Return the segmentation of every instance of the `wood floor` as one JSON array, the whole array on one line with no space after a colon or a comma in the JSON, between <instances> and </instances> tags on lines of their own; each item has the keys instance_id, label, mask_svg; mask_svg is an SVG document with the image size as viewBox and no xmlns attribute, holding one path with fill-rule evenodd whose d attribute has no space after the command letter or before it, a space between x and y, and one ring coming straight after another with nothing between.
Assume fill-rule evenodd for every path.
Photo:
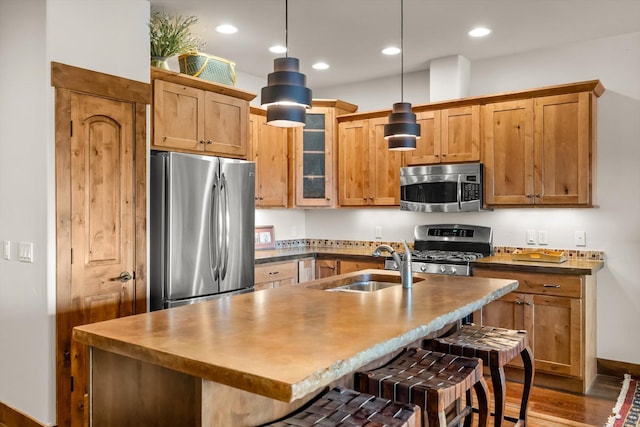
<instances>
[{"instance_id":1,"label":"wood floor","mask_svg":"<svg viewBox=\"0 0 640 427\"><path fill-rule=\"evenodd\" d=\"M527 418L527 427L593 426L600 427L604 426L618 397L622 382L622 378L599 375L587 395L577 395L533 386L529 406ZM523 385L512 382L507 382L507 390L506 411L507 415L517 417ZM504 422L504 427L512 427L514 423ZM489 425L493 425L492 418Z\"/></svg>"}]
</instances>

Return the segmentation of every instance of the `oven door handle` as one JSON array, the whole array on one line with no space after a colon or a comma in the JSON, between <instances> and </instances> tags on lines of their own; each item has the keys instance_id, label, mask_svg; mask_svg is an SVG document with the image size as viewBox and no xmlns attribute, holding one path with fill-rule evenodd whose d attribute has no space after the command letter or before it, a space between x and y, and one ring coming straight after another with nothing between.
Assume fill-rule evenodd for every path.
<instances>
[{"instance_id":1,"label":"oven door handle","mask_svg":"<svg viewBox=\"0 0 640 427\"><path fill-rule=\"evenodd\" d=\"M462 176L460 173L457 178L457 197L458 207L459 211L462 211L462 184L461 179L462 181Z\"/></svg>"}]
</instances>

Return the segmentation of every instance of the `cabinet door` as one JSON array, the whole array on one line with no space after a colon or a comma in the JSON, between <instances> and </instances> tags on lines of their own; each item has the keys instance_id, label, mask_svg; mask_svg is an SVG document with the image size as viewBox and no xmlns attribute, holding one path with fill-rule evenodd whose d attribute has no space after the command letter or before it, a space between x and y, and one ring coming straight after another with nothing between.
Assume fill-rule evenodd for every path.
<instances>
[{"instance_id":1,"label":"cabinet door","mask_svg":"<svg viewBox=\"0 0 640 427\"><path fill-rule=\"evenodd\" d=\"M426 111L417 113L417 122L421 128L421 137L416 142L416 149L408 151L404 154L405 165L423 165L440 163L441 117L441 113L438 109L433 111Z\"/></svg>"},{"instance_id":2,"label":"cabinet door","mask_svg":"<svg viewBox=\"0 0 640 427\"><path fill-rule=\"evenodd\" d=\"M530 205L534 203L534 190L533 133L533 101L529 99L483 105L483 146L482 150L485 176L485 201L487 205Z\"/></svg>"},{"instance_id":3,"label":"cabinet door","mask_svg":"<svg viewBox=\"0 0 640 427\"><path fill-rule=\"evenodd\" d=\"M361 270L372 269L384 269L384 261L363 261L343 260L339 260L338 270L340 275L341 274L349 273Z\"/></svg>"},{"instance_id":4,"label":"cabinet door","mask_svg":"<svg viewBox=\"0 0 640 427\"><path fill-rule=\"evenodd\" d=\"M590 93L577 93L572 94L535 98L535 145L534 149L536 166L535 183L537 204L590 204L591 166Z\"/></svg>"},{"instance_id":5,"label":"cabinet door","mask_svg":"<svg viewBox=\"0 0 640 427\"><path fill-rule=\"evenodd\" d=\"M458 162L479 161L480 157L480 109L479 105L447 109L441 111L441 162Z\"/></svg>"},{"instance_id":6,"label":"cabinet door","mask_svg":"<svg viewBox=\"0 0 640 427\"><path fill-rule=\"evenodd\" d=\"M335 166L334 149L334 114L330 108L313 108L306 113L305 127L297 131L295 140L296 176L296 206L331 206L334 201L334 179L333 175Z\"/></svg>"},{"instance_id":7,"label":"cabinet door","mask_svg":"<svg viewBox=\"0 0 640 427\"><path fill-rule=\"evenodd\" d=\"M154 79L154 102L153 145L162 148L173 148L189 150L204 150L204 91L186 86Z\"/></svg>"},{"instance_id":8,"label":"cabinet door","mask_svg":"<svg viewBox=\"0 0 640 427\"><path fill-rule=\"evenodd\" d=\"M320 278L330 277L334 276L338 274L337 269L337 260L333 259L316 259L315 268L315 275L316 279L322 279Z\"/></svg>"},{"instance_id":9,"label":"cabinet door","mask_svg":"<svg viewBox=\"0 0 640 427\"><path fill-rule=\"evenodd\" d=\"M529 295L532 302L527 308L530 312L532 335L531 345L537 370L566 375L581 376L583 361L582 352L581 299L543 295Z\"/></svg>"},{"instance_id":10,"label":"cabinet door","mask_svg":"<svg viewBox=\"0 0 640 427\"><path fill-rule=\"evenodd\" d=\"M368 183L370 166L369 151L369 125L367 120L357 120L353 121L339 123L339 157L338 161L339 179L339 204L342 206L364 206L369 204L369 188Z\"/></svg>"},{"instance_id":11,"label":"cabinet door","mask_svg":"<svg viewBox=\"0 0 640 427\"><path fill-rule=\"evenodd\" d=\"M384 137L384 125L388 123L388 119L384 117L369 120L369 162L370 164L368 180L369 192L368 196L369 200L369 204L379 206L398 206L400 203L400 169L402 165L402 153L397 151L390 151L388 148L388 142Z\"/></svg>"},{"instance_id":12,"label":"cabinet door","mask_svg":"<svg viewBox=\"0 0 640 427\"><path fill-rule=\"evenodd\" d=\"M214 153L218 155L229 156L246 159L248 148L248 129L249 107L247 101L221 94L210 92L205 92L205 109L204 134L206 151Z\"/></svg>"},{"instance_id":13,"label":"cabinet door","mask_svg":"<svg viewBox=\"0 0 640 427\"><path fill-rule=\"evenodd\" d=\"M256 114L251 114L251 125L252 157L256 165L256 185L255 194L257 207L288 207L288 136L287 129L266 125L266 117Z\"/></svg>"},{"instance_id":14,"label":"cabinet door","mask_svg":"<svg viewBox=\"0 0 640 427\"><path fill-rule=\"evenodd\" d=\"M264 289L264 288L284 286L294 284L298 282L298 265L297 261L290 261L286 262L261 264L255 266L254 275L254 288Z\"/></svg>"}]
</instances>

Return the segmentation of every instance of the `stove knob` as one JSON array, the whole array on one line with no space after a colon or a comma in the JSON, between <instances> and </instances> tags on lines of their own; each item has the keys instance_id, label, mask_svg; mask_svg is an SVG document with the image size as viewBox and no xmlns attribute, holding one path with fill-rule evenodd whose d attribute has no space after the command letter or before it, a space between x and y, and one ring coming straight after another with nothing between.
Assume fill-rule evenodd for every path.
<instances>
[{"instance_id":1,"label":"stove knob","mask_svg":"<svg viewBox=\"0 0 640 427\"><path fill-rule=\"evenodd\" d=\"M392 269L394 270L398 270L398 266L397 263L394 262L392 265Z\"/></svg>"},{"instance_id":2,"label":"stove knob","mask_svg":"<svg viewBox=\"0 0 640 427\"><path fill-rule=\"evenodd\" d=\"M445 273L446 271L446 266L444 265L440 265L439 270L441 273Z\"/></svg>"},{"instance_id":3,"label":"stove knob","mask_svg":"<svg viewBox=\"0 0 640 427\"><path fill-rule=\"evenodd\" d=\"M427 266L423 264L421 266L420 264L420 269L422 272L426 272L427 268Z\"/></svg>"},{"instance_id":4,"label":"stove knob","mask_svg":"<svg viewBox=\"0 0 640 427\"><path fill-rule=\"evenodd\" d=\"M450 273L451 275L455 275L456 273L456 268L455 266L451 266L450 269Z\"/></svg>"}]
</instances>

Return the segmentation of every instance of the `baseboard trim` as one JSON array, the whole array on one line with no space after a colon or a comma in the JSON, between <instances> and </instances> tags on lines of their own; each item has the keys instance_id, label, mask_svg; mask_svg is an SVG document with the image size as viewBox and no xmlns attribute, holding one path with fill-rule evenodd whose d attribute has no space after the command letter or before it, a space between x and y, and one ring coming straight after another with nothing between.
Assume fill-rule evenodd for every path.
<instances>
[{"instance_id":1,"label":"baseboard trim","mask_svg":"<svg viewBox=\"0 0 640 427\"><path fill-rule=\"evenodd\" d=\"M42 424L34 419L28 416L0 401L0 426L13 427L49 427L45 424Z\"/></svg>"},{"instance_id":2,"label":"baseboard trim","mask_svg":"<svg viewBox=\"0 0 640 427\"><path fill-rule=\"evenodd\" d=\"M599 374L618 377L623 378L624 374L628 374L636 376L640 376L640 365L626 362L623 362L597 358L597 373Z\"/></svg>"}]
</instances>

